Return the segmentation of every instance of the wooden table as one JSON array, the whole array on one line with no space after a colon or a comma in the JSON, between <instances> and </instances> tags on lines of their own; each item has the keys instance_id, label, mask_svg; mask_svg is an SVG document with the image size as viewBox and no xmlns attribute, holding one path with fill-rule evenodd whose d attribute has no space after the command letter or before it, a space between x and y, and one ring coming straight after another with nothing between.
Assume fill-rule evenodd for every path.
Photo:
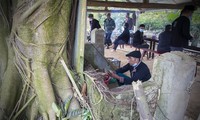
<instances>
[{"instance_id":1,"label":"wooden table","mask_svg":"<svg viewBox=\"0 0 200 120\"><path fill-rule=\"evenodd\" d=\"M198 47L190 46L186 46L188 47L184 47L183 50L184 51L186 51L194 53L200 54L200 48Z\"/></svg>"},{"instance_id":2,"label":"wooden table","mask_svg":"<svg viewBox=\"0 0 200 120\"><path fill-rule=\"evenodd\" d=\"M155 47L157 42L158 44L158 40L156 39L148 38L144 38L144 41L150 42L150 48L149 49L153 51L155 51ZM153 52L149 52L149 58L153 58L152 59L154 58L154 53Z\"/></svg>"}]
</instances>

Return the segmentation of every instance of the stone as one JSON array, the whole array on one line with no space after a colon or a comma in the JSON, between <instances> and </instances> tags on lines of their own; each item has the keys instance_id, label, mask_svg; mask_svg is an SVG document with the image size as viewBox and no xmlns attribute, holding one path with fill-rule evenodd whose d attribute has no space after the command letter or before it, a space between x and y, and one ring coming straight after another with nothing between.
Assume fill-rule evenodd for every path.
<instances>
[{"instance_id":1,"label":"stone","mask_svg":"<svg viewBox=\"0 0 200 120\"><path fill-rule=\"evenodd\" d=\"M103 44L104 46L104 33L105 33L103 29L93 29L91 32L91 43L99 44Z\"/></svg>"},{"instance_id":2,"label":"stone","mask_svg":"<svg viewBox=\"0 0 200 120\"><path fill-rule=\"evenodd\" d=\"M159 120L168 120L166 119L175 120L184 120L185 113L188 103L190 96L189 91L188 91L192 84L193 83L196 69L196 63L194 59L182 52L169 52L171 53L166 53L161 55L156 58L154 62L152 76L152 80L155 81L160 88L160 96L154 117Z\"/></svg>"}]
</instances>

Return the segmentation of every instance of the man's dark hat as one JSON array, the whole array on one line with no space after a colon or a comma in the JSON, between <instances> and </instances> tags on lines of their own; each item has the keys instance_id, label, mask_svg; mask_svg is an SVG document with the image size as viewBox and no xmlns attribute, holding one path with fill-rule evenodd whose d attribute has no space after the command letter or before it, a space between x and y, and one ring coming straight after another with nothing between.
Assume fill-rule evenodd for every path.
<instances>
[{"instance_id":1,"label":"man's dark hat","mask_svg":"<svg viewBox=\"0 0 200 120\"><path fill-rule=\"evenodd\" d=\"M89 18L93 18L93 14L89 14L88 16Z\"/></svg>"},{"instance_id":2,"label":"man's dark hat","mask_svg":"<svg viewBox=\"0 0 200 120\"><path fill-rule=\"evenodd\" d=\"M140 51L133 51L125 55L128 57L130 57L141 58L141 54Z\"/></svg>"}]
</instances>

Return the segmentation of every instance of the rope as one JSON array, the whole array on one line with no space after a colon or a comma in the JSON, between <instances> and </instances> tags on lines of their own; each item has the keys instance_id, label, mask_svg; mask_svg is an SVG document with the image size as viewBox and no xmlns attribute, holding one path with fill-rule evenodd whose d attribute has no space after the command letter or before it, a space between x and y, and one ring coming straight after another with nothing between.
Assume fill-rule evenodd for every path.
<instances>
[{"instance_id":1,"label":"rope","mask_svg":"<svg viewBox=\"0 0 200 120\"><path fill-rule=\"evenodd\" d=\"M131 106L130 119L130 120L134 117L132 117L133 109L133 104L135 100L135 97L132 98Z\"/></svg>"},{"instance_id":2,"label":"rope","mask_svg":"<svg viewBox=\"0 0 200 120\"><path fill-rule=\"evenodd\" d=\"M116 99L115 95L121 94L129 92L133 92L132 88L131 90L125 90L129 88L123 88L119 89L122 91L116 91L118 92L111 91L100 81L98 80L101 79L102 79L102 74L98 74L98 72L95 77L95 72L91 71L89 72L85 72L84 74L88 75L89 73L89 76L94 76L94 77L99 79L95 80L95 82L93 77L92 79L92 83L93 87L91 87L94 92L94 89L98 89L99 93L102 95L103 95L104 100L109 103L112 104L116 105L119 104L123 104L123 100L122 102L116 101ZM148 105L150 105L152 110L151 111L152 115L155 110L156 106L157 105L153 105L156 103L158 95L155 93L159 92L156 90L159 88L155 87L150 88L152 89L147 89L145 90L149 92L145 92L145 96L150 99L147 99L148 103ZM133 116L133 112L135 111L133 111L135 104L136 106L135 102L135 98L133 97L131 100L131 101L129 105L131 105L130 118L134 117ZM91 103L97 105L100 101L99 101L95 103L97 103L97 104L93 103ZM90 93L93 95L93 92ZM87 83L88 85L88 82Z\"/></svg>"},{"instance_id":3,"label":"rope","mask_svg":"<svg viewBox=\"0 0 200 120\"><path fill-rule=\"evenodd\" d=\"M93 87L97 88L98 93L99 91L100 97L100 98L98 102L96 103L92 103L93 105L97 105L98 104L102 101L103 97L103 96L100 89L99 89L97 85L94 81L94 79L90 77L90 76L85 73L83 74L85 75L92 81L93 85L92 89L93 88L95 88ZM93 93L93 89L92 90ZM93 94L92 93L92 95L93 95Z\"/></svg>"},{"instance_id":4,"label":"rope","mask_svg":"<svg viewBox=\"0 0 200 120\"><path fill-rule=\"evenodd\" d=\"M163 116L168 120L169 120L171 119L167 118L163 111L161 109L159 105L157 105Z\"/></svg>"}]
</instances>

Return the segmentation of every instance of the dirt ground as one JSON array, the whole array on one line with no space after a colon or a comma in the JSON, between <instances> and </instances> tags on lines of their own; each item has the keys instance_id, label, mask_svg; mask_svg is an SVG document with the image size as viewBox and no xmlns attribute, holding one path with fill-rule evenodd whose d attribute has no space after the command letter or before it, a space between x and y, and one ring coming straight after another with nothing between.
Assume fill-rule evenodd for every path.
<instances>
[{"instance_id":1,"label":"dirt ground","mask_svg":"<svg viewBox=\"0 0 200 120\"><path fill-rule=\"evenodd\" d=\"M194 120L198 120L197 119L200 114L200 79L196 79L192 86L191 91L191 96L188 106L187 110L186 115L194 119ZM126 64L127 64L127 59L125 55L130 52L134 50L136 48L132 48L129 46L124 46L124 49L118 49L114 52L111 52L111 48L109 49L105 49L105 57L112 57L116 59L121 61L120 67L121 66L122 66ZM146 63L150 70L151 71L152 71L153 65L153 63L154 59L148 59L148 61L146 55L143 59L143 62ZM200 78L200 66L198 66L197 73L197 78Z\"/></svg>"},{"instance_id":2,"label":"dirt ground","mask_svg":"<svg viewBox=\"0 0 200 120\"><path fill-rule=\"evenodd\" d=\"M132 49L130 46L126 45L125 44L124 49L119 49L119 46L118 49L114 52L110 51L112 50L110 46L110 49L104 49L105 51L105 57L111 57L116 58L116 59L121 61L120 67L121 66L122 66L126 64L127 64L127 59L125 55L130 52L135 50L136 49L132 47ZM153 59L149 59L148 61L146 55L143 59L143 62L147 64L150 70L152 70L153 64Z\"/></svg>"}]
</instances>

